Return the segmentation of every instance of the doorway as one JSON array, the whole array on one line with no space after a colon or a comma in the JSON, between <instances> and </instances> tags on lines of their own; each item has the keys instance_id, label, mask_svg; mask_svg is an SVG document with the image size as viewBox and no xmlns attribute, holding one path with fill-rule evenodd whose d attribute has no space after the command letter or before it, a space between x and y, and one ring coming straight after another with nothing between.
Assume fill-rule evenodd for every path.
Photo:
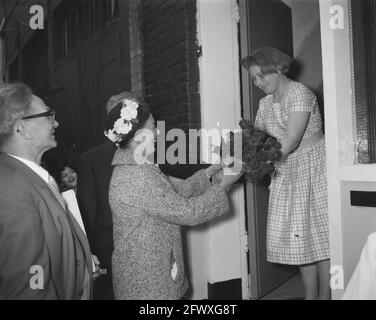
<instances>
[{"instance_id":1,"label":"doorway","mask_svg":"<svg viewBox=\"0 0 376 320\"><path fill-rule=\"evenodd\" d=\"M275 47L294 57L295 62L289 76L295 80L302 82L318 95L318 100L322 102L322 70L319 1L273 0L239 0L240 26L240 37L241 57L247 56L260 47L266 46ZM246 189L248 240L249 247L248 258L249 263L250 293L251 299L259 299L267 295L279 286L299 273L298 267L274 264L266 262L266 228L269 191L269 181L265 181L257 185L247 184ZM241 74L242 85L243 117L254 122L260 99L264 96L263 92L254 86L251 82L247 71L242 69Z\"/></svg>"}]
</instances>

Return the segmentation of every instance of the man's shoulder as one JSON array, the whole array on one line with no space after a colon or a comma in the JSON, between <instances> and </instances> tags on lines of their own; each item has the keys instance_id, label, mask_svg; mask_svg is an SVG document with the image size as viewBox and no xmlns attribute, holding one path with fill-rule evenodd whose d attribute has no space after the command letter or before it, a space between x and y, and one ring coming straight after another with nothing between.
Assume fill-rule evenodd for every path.
<instances>
[{"instance_id":1,"label":"man's shoulder","mask_svg":"<svg viewBox=\"0 0 376 320\"><path fill-rule=\"evenodd\" d=\"M21 161L14 159L9 156L0 153L0 192L8 191L6 193L12 195L15 191L23 193L27 193L32 190L41 186L47 188L47 186L40 177L23 163Z\"/></svg>"},{"instance_id":2,"label":"man's shoulder","mask_svg":"<svg viewBox=\"0 0 376 320\"><path fill-rule=\"evenodd\" d=\"M2 183L0 185L2 185L6 187L7 185L10 181L14 181L16 176L18 175L18 171L16 167L12 165L12 159L10 159L10 156L8 156L2 153L0 153L0 173L1 181Z\"/></svg>"},{"instance_id":3,"label":"man's shoulder","mask_svg":"<svg viewBox=\"0 0 376 320\"><path fill-rule=\"evenodd\" d=\"M0 186L2 186L6 187L9 182L15 180L16 173L16 169L9 166L5 164L0 161L0 172L1 182Z\"/></svg>"},{"instance_id":4,"label":"man's shoulder","mask_svg":"<svg viewBox=\"0 0 376 320\"><path fill-rule=\"evenodd\" d=\"M19 196L27 194L30 189L30 182L24 174L18 169L0 161L0 177L1 181L0 186L0 198L15 201L19 201Z\"/></svg>"}]
</instances>

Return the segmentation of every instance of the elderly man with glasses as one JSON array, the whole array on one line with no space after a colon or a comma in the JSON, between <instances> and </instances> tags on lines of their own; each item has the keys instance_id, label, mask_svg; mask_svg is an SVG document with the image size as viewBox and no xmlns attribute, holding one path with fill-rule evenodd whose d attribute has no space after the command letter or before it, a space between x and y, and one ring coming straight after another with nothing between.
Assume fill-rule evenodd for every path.
<instances>
[{"instance_id":1,"label":"elderly man with glasses","mask_svg":"<svg viewBox=\"0 0 376 320\"><path fill-rule=\"evenodd\" d=\"M55 112L46 106L42 100L33 94L29 87L21 83L0 85L0 300L9 299L91 299L92 257L88 242L85 235L67 208L63 199L56 188L56 183L46 170L40 166L41 158L45 152L57 146L54 134L58 124L54 116Z\"/></svg>"}]
</instances>

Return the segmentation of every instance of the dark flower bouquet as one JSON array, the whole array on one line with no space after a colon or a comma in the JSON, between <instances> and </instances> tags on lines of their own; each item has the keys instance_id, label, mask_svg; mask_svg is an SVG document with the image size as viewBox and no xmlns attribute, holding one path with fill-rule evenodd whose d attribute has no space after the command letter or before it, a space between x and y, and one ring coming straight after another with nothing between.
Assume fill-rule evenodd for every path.
<instances>
[{"instance_id":1,"label":"dark flower bouquet","mask_svg":"<svg viewBox=\"0 0 376 320\"><path fill-rule=\"evenodd\" d=\"M264 176L273 174L275 170L275 163L280 160L282 156L281 149L281 144L273 137L267 134L266 132L256 129L250 121L242 119L239 124L241 128L242 144L242 160L244 164L243 170L245 178L252 183L257 183L264 178ZM226 150L230 150L230 155L234 157L234 148L236 135L231 131L229 141L225 144L230 144L229 147L225 145L224 149L222 145L221 151Z\"/></svg>"}]
</instances>

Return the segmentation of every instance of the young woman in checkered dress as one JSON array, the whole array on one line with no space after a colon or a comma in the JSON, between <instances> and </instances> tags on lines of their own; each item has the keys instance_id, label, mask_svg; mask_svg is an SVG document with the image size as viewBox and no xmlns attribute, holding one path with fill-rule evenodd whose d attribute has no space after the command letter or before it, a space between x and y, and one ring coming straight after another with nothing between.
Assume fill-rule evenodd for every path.
<instances>
[{"instance_id":1,"label":"young woman in checkered dress","mask_svg":"<svg viewBox=\"0 0 376 320\"><path fill-rule=\"evenodd\" d=\"M242 64L250 73L255 85L264 91L267 96L261 99L255 122L256 127L267 132L281 142L283 158L276 166L276 171L271 180L267 228L267 260L273 263L299 265L305 289L306 299L330 299L330 276L327 192L324 137L322 131L322 122L316 97L305 85L291 80L286 76L292 61L290 57L275 48L260 48L249 57L242 60Z\"/></svg>"}]
</instances>

